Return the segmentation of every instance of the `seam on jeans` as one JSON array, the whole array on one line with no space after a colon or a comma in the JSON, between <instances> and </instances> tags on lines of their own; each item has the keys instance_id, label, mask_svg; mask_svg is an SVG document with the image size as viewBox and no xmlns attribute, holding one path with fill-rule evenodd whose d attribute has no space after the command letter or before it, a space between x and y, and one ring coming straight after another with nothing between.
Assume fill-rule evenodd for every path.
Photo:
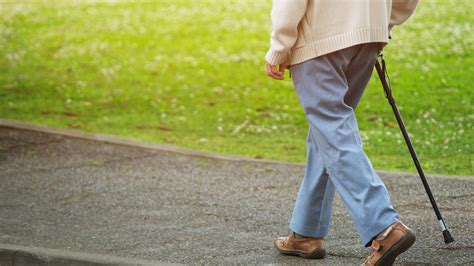
<instances>
[{"instance_id":1,"label":"seam on jeans","mask_svg":"<svg viewBox=\"0 0 474 266\"><path fill-rule=\"evenodd\" d=\"M324 193L320 202L320 208L318 223L317 225L318 231L321 226L321 218L323 215L322 207L325 205L323 204L326 196L327 196L327 192L328 188L327 189L329 178L329 174L328 177L326 180L326 182L324 188ZM321 176L323 176L325 173L326 169L324 168L323 167Z\"/></svg>"},{"instance_id":2,"label":"seam on jeans","mask_svg":"<svg viewBox=\"0 0 474 266\"><path fill-rule=\"evenodd\" d=\"M327 180L326 178L326 182L324 186L324 191L320 201L319 202L319 213L318 222L316 226L316 228L320 229L321 219L322 215L323 217L323 213L322 208L324 199L326 195L326 190L328 178ZM324 169L323 167L321 177L324 173Z\"/></svg>"},{"instance_id":3,"label":"seam on jeans","mask_svg":"<svg viewBox=\"0 0 474 266\"><path fill-rule=\"evenodd\" d=\"M356 144L358 144L361 148L362 146L362 139L358 138L358 133L357 135L358 128L354 129L350 123L351 122L346 120L347 122L347 126L352 130L352 134L355 140ZM348 120L352 118L353 118L356 125L357 127L357 120L354 111L352 111L352 113Z\"/></svg>"}]
</instances>

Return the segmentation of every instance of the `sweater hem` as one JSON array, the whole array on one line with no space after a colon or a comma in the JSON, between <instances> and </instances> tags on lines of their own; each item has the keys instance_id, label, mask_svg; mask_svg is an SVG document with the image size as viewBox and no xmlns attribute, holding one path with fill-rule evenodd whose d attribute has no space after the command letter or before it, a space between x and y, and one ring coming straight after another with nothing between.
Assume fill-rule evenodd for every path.
<instances>
[{"instance_id":1,"label":"sweater hem","mask_svg":"<svg viewBox=\"0 0 474 266\"><path fill-rule=\"evenodd\" d=\"M389 31L388 27L368 27L366 28L361 28L345 33L329 37L321 40L315 41L297 49L292 49L290 53L289 65L293 65L298 64L313 58L317 57L339 50L363 43L377 42L388 43L389 39Z\"/></svg>"}]
</instances>

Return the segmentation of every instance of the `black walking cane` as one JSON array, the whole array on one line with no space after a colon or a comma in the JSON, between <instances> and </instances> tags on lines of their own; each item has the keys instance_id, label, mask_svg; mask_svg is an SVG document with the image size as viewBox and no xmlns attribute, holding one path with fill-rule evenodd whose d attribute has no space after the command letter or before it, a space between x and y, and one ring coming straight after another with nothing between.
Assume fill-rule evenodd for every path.
<instances>
[{"instance_id":1,"label":"black walking cane","mask_svg":"<svg viewBox=\"0 0 474 266\"><path fill-rule=\"evenodd\" d=\"M386 67L382 52L379 56L381 59L381 65L378 59L375 66L380 79L384 89L385 95L388 101L391 106L397 120L399 126L409 150L425 189L427 193L431 203L434 210L443 234L444 240L446 244L453 242L454 240L447 228L445 223L439 210L430 188L426 179L422 168L410 139L406 130L399 111L395 100L392 95L391 89L389 83L387 82Z\"/></svg>"}]
</instances>

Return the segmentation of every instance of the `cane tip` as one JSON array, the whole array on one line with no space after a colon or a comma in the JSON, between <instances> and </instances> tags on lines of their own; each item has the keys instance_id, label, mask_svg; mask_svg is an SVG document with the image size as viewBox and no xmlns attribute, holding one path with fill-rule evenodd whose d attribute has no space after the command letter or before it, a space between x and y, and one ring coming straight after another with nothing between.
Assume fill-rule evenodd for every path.
<instances>
[{"instance_id":1,"label":"cane tip","mask_svg":"<svg viewBox=\"0 0 474 266\"><path fill-rule=\"evenodd\" d=\"M448 244L454 242L454 240L449 231L448 230L444 230L443 233L444 240L445 244Z\"/></svg>"}]
</instances>

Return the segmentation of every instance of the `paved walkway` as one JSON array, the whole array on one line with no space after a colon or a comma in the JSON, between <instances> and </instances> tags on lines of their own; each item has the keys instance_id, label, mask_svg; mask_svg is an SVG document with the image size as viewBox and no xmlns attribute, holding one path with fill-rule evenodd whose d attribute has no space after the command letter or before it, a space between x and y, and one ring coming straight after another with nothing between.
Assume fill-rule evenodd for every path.
<instances>
[{"instance_id":1,"label":"paved walkway","mask_svg":"<svg viewBox=\"0 0 474 266\"><path fill-rule=\"evenodd\" d=\"M275 236L287 234L287 225L304 168L300 165L251 161L227 160L186 155L173 152L99 142L0 126L0 265L2 259L1 244L88 253L132 259L155 262L218 264L300 264L307 263L332 265L339 264L359 264L369 251L361 246L350 219L338 197L335 202L332 226L327 242L328 257L324 260L312 261L278 255L271 245ZM456 242L450 245L445 245L432 209L418 177L412 174L380 173L391 193L394 204L405 222L416 230L418 239L414 247L401 256L396 262L406 264L474 264L474 179L430 177L429 182Z\"/></svg>"}]
</instances>

